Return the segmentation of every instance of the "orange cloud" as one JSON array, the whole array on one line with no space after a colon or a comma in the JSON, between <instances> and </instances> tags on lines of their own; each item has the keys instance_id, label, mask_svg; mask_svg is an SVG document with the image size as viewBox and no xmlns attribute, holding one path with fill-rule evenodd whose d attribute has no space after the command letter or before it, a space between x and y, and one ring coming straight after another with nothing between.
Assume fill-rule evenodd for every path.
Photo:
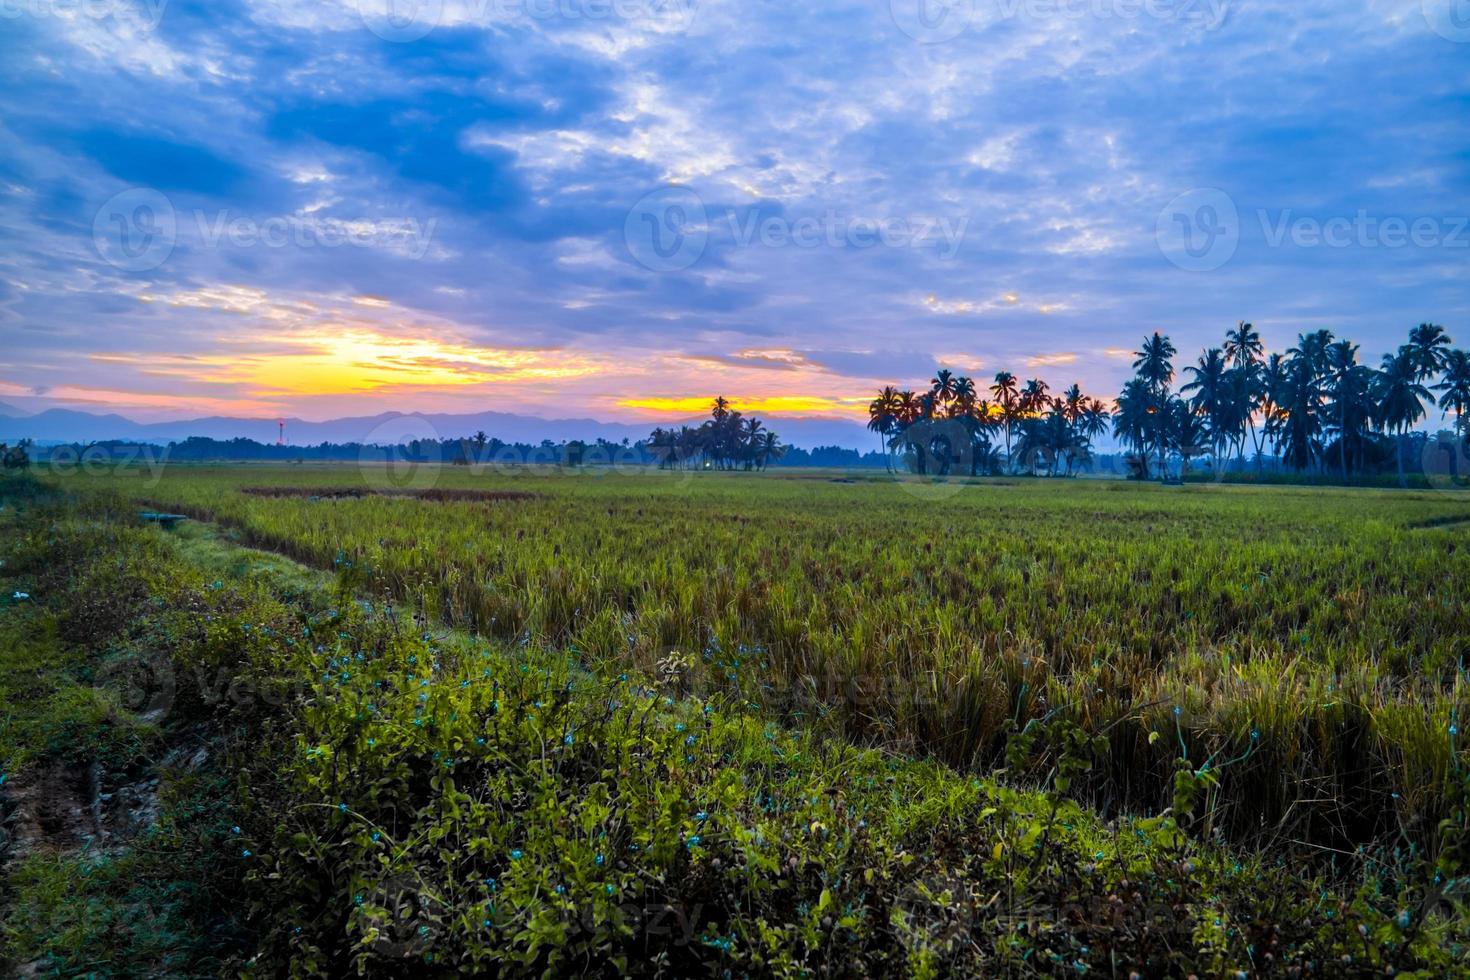
<instances>
[{"instance_id":1,"label":"orange cloud","mask_svg":"<svg viewBox=\"0 0 1470 980\"><path fill-rule=\"evenodd\" d=\"M1032 368L1063 365L1073 363L1078 360L1078 354L1070 352L1059 352L1055 353L1038 354L1027 358L1026 365Z\"/></svg>"},{"instance_id":2,"label":"orange cloud","mask_svg":"<svg viewBox=\"0 0 1470 980\"><path fill-rule=\"evenodd\" d=\"M136 365L146 374L180 377L208 383L238 385L258 395L338 395L398 388L417 389L475 385L487 382L559 380L599 373L606 365L591 355L553 350L490 348L420 336L394 336L363 328L334 331L322 328L303 334L295 333L264 338L276 350L234 355L167 356L132 354L97 354L93 359Z\"/></svg>"}]
</instances>

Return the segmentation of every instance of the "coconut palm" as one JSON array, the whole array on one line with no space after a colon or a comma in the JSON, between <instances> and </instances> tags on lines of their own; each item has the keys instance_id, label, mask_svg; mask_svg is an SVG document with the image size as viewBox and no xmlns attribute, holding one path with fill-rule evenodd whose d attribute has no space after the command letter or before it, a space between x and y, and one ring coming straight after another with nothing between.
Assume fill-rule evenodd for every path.
<instances>
[{"instance_id":1,"label":"coconut palm","mask_svg":"<svg viewBox=\"0 0 1470 980\"><path fill-rule=\"evenodd\" d=\"M1219 467L1220 445L1229 430L1233 406L1225 357L1221 348L1210 348L1201 354L1197 365L1184 368L1194 379L1181 387L1180 392L1193 392L1189 402L1192 409L1203 414L1208 424L1208 436L1215 465Z\"/></svg>"},{"instance_id":2,"label":"coconut palm","mask_svg":"<svg viewBox=\"0 0 1470 980\"><path fill-rule=\"evenodd\" d=\"M1279 457L1279 446L1277 441L1276 432L1282 417L1282 399L1285 394L1287 379L1286 363L1283 355L1279 353L1272 353L1262 367L1260 378L1261 399L1260 406L1263 419L1262 440L1271 439L1274 457ZM1258 456L1264 446L1258 445Z\"/></svg>"},{"instance_id":3,"label":"coconut palm","mask_svg":"<svg viewBox=\"0 0 1470 980\"><path fill-rule=\"evenodd\" d=\"M769 462L779 459L785 455L786 447L780 443L778 435L771 431L766 431L761 434L757 447L758 468L764 470Z\"/></svg>"},{"instance_id":4,"label":"coconut palm","mask_svg":"<svg viewBox=\"0 0 1470 980\"><path fill-rule=\"evenodd\" d=\"M1422 382L1432 377L1444 369L1446 356L1450 345L1450 340L1442 326L1429 323L1422 323L1410 331L1410 338L1407 346L1416 374L1416 379Z\"/></svg>"},{"instance_id":5,"label":"coconut palm","mask_svg":"<svg viewBox=\"0 0 1470 980\"><path fill-rule=\"evenodd\" d=\"M950 370L941 368L937 371L935 377L930 381L931 389L930 393L934 398L937 405L942 407L950 402L955 394L955 378Z\"/></svg>"},{"instance_id":6,"label":"coconut palm","mask_svg":"<svg viewBox=\"0 0 1470 980\"><path fill-rule=\"evenodd\" d=\"M1462 438L1470 439L1466 424L1470 416L1470 353L1465 350L1451 350L1446 352L1444 360L1444 378L1433 390L1443 392L1438 401L1438 406L1442 409L1455 411L1455 428Z\"/></svg>"},{"instance_id":7,"label":"coconut palm","mask_svg":"<svg viewBox=\"0 0 1470 980\"><path fill-rule=\"evenodd\" d=\"M1156 330L1150 337L1146 337L1140 349L1134 353L1136 358L1133 364L1137 379L1141 381L1151 394L1150 417L1154 443L1159 455L1160 472L1163 479L1168 448L1166 411L1168 400L1168 388L1174 377L1172 358L1177 352L1170 339Z\"/></svg>"},{"instance_id":8,"label":"coconut palm","mask_svg":"<svg viewBox=\"0 0 1470 980\"><path fill-rule=\"evenodd\" d=\"M1234 367L1241 368L1261 362L1264 348L1259 334L1250 323L1239 321L1236 329L1227 331L1224 353Z\"/></svg>"},{"instance_id":9,"label":"coconut palm","mask_svg":"<svg viewBox=\"0 0 1470 980\"><path fill-rule=\"evenodd\" d=\"M886 466L891 469L891 464L886 457L890 445L889 441L893 435L897 425L898 393L891 385L883 388L869 406L869 419L867 428L879 435Z\"/></svg>"},{"instance_id":10,"label":"coconut palm","mask_svg":"<svg viewBox=\"0 0 1470 980\"><path fill-rule=\"evenodd\" d=\"M1028 380L1020 395L1020 410L1023 415L1037 415L1045 411L1048 404L1048 396L1049 386L1043 379L1033 378Z\"/></svg>"},{"instance_id":11,"label":"coconut palm","mask_svg":"<svg viewBox=\"0 0 1470 980\"><path fill-rule=\"evenodd\" d=\"M1151 415L1154 405L1154 394L1141 378L1133 378L1126 382L1118 397L1113 415L1113 430L1115 437L1125 444L1132 447L1140 463L1141 476L1147 480L1148 450L1151 434Z\"/></svg>"},{"instance_id":12,"label":"coconut palm","mask_svg":"<svg viewBox=\"0 0 1470 980\"><path fill-rule=\"evenodd\" d=\"M977 395L977 389L973 380L966 376L960 376L954 380L953 404L951 413L952 417L966 417L973 414Z\"/></svg>"},{"instance_id":13,"label":"coconut palm","mask_svg":"<svg viewBox=\"0 0 1470 980\"><path fill-rule=\"evenodd\" d=\"M1247 430L1256 453L1258 466L1261 459L1263 434L1258 435L1255 417L1259 402L1263 394L1263 344L1260 335L1249 322L1239 321L1235 330L1227 331L1224 352L1234 369L1239 372L1234 385L1237 401L1234 413L1240 429L1239 458L1243 464L1244 437Z\"/></svg>"},{"instance_id":14,"label":"coconut palm","mask_svg":"<svg viewBox=\"0 0 1470 980\"><path fill-rule=\"evenodd\" d=\"M1005 451L1007 467L1012 459L1011 448L1011 439L1015 416L1015 408L1018 396L1016 377L1008 371L1001 371L995 375L990 389L1000 410L1000 422L1005 432Z\"/></svg>"},{"instance_id":15,"label":"coconut palm","mask_svg":"<svg viewBox=\"0 0 1470 980\"><path fill-rule=\"evenodd\" d=\"M1180 477L1181 483L1188 474L1190 458L1205 452L1211 435L1205 410L1194 407L1183 399L1175 398L1168 402L1162 414L1167 431L1167 439L1178 454L1181 462Z\"/></svg>"},{"instance_id":16,"label":"coconut palm","mask_svg":"<svg viewBox=\"0 0 1470 980\"><path fill-rule=\"evenodd\" d=\"M1150 337L1146 337L1140 349L1134 353L1136 358L1132 366L1139 378L1155 392L1164 392L1173 380L1174 374L1172 359L1177 352L1169 338L1156 331Z\"/></svg>"},{"instance_id":17,"label":"coconut palm","mask_svg":"<svg viewBox=\"0 0 1470 980\"><path fill-rule=\"evenodd\" d=\"M1354 382L1358 366L1357 362L1358 346L1346 338L1329 345L1326 355L1328 369L1327 380L1327 389L1337 416L1337 428L1339 436L1339 460L1344 481L1348 480L1347 445L1349 440L1348 415L1360 393Z\"/></svg>"},{"instance_id":18,"label":"coconut palm","mask_svg":"<svg viewBox=\"0 0 1470 980\"><path fill-rule=\"evenodd\" d=\"M1384 355L1381 368L1376 378L1375 399L1377 406L1377 421L1384 428L1399 435L1395 451L1400 487L1406 487L1403 463L1403 437L1411 427L1425 416L1423 400L1431 398L1429 391L1419 382L1420 356L1411 346L1405 345L1395 354Z\"/></svg>"}]
</instances>

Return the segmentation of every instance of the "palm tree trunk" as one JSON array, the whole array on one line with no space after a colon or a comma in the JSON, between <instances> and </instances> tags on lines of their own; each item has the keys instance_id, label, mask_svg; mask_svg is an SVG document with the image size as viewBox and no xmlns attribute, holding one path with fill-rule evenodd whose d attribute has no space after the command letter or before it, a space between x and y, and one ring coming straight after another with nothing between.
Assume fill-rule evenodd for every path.
<instances>
[{"instance_id":1,"label":"palm tree trunk","mask_svg":"<svg viewBox=\"0 0 1470 980\"><path fill-rule=\"evenodd\" d=\"M1340 456L1343 479L1345 483L1349 481L1348 473L1346 451L1345 404L1340 411L1340 427L1339 431L1340 443Z\"/></svg>"},{"instance_id":2,"label":"palm tree trunk","mask_svg":"<svg viewBox=\"0 0 1470 980\"><path fill-rule=\"evenodd\" d=\"M1407 489L1406 481L1403 463L1403 451L1404 445L1403 441L1404 433L1402 428L1399 433L1397 442L1395 446L1395 451L1400 489Z\"/></svg>"}]
</instances>

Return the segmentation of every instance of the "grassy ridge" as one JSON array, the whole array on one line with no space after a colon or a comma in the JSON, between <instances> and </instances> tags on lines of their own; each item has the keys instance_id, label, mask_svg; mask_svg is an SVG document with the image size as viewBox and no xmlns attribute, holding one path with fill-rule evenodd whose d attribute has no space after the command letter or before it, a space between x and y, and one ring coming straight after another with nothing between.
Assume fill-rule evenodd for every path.
<instances>
[{"instance_id":1,"label":"grassy ridge","mask_svg":"<svg viewBox=\"0 0 1470 980\"><path fill-rule=\"evenodd\" d=\"M1030 481L959 486L725 476L485 477L450 468L439 475L439 487L533 491L534 500L429 503L397 497L322 500L240 494L240 485L364 486L352 468L174 469L139 497L227 520L251 540L340 572L357 587L413 603L435 617L492 636L569 646L590 662L651 671L673 652L690 658L688 690L733 693L785 718L970 768L994 765L1017 722L1060 716L1110 735L1107 755L1076 790L1092 801L1147 811L1168 804L1178 740L1196 757L1241 760L1219 774L1217 824L1239 838L1266 833L1341 847L1398 833L1401 826L1432 847L1436 823L1453 811L1465 751L1454 730L1470 708L1464 663L1470 644L1470 529L1465 495Z\"/></svg>"},{"instance_id":2,"label":"grassy ridge","mask_svg":"<svg viewBox=\"0 0 1470 980\"><path fill-rule=\"evenodd\" d=\"M1199 759L1177 763L1169 814L1105 822L1058 791L1025 790L851 745L844 739L776 727L740 692L688 693L702 657L643 672L587 670L578 656L528 640L492 641L414 621L409 610L326 591L307 577L195 539L137 528L130 510L91 496L5 529L6 587L25 587L37 601L4 611L22 645L53 634L77 664L98 663L121 637L145 636L176 679L159 731L206 724L215 733L223 789L197 834L150 836L151 874L176 891L211 880L233 889L245 926L236 965L261 974L638 972L803 975L1163 976L1456 975L1467 928L1452 882L1425 889L1437 866L1384 853L1331 881L1280 861L1233 852L1209 840L1213 770ZM51 967L116 973L229 969L187 955L217 923L196 919L182 933L97 929L142 900L112 876L69 858L36 882L34 861L8 870L4 922L12 948L53 957ZM1083 777L1099 740L1057 716L1010 738L1011 762L1022 764L1032 742L1052 744L1052 787ZM70 948L45 930L62 913L85 925ZM68 948L98 950L90 965L61 960ZM34 717L56 701L33 691ZM32 772L54 746L19 763ZM162 828L188 809L170 804Z\"/></svg>"}]
</instances>

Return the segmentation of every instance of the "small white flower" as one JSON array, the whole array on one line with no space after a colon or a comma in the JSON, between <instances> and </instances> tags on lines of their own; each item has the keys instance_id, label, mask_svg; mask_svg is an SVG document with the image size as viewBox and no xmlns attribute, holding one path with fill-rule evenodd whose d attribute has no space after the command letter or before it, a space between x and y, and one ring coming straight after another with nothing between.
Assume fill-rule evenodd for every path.
<instances>
[{"instance_id":1,"label":"small white flower","mask_svg":"<svg viewBox=\"0 0 1470 980\"><path fill-rule=\"evenodd\" d=\"M15 591L12 597L14 601L26 600L30 600L30 596L27 592Z\"/></svg>"}]
</instances>

